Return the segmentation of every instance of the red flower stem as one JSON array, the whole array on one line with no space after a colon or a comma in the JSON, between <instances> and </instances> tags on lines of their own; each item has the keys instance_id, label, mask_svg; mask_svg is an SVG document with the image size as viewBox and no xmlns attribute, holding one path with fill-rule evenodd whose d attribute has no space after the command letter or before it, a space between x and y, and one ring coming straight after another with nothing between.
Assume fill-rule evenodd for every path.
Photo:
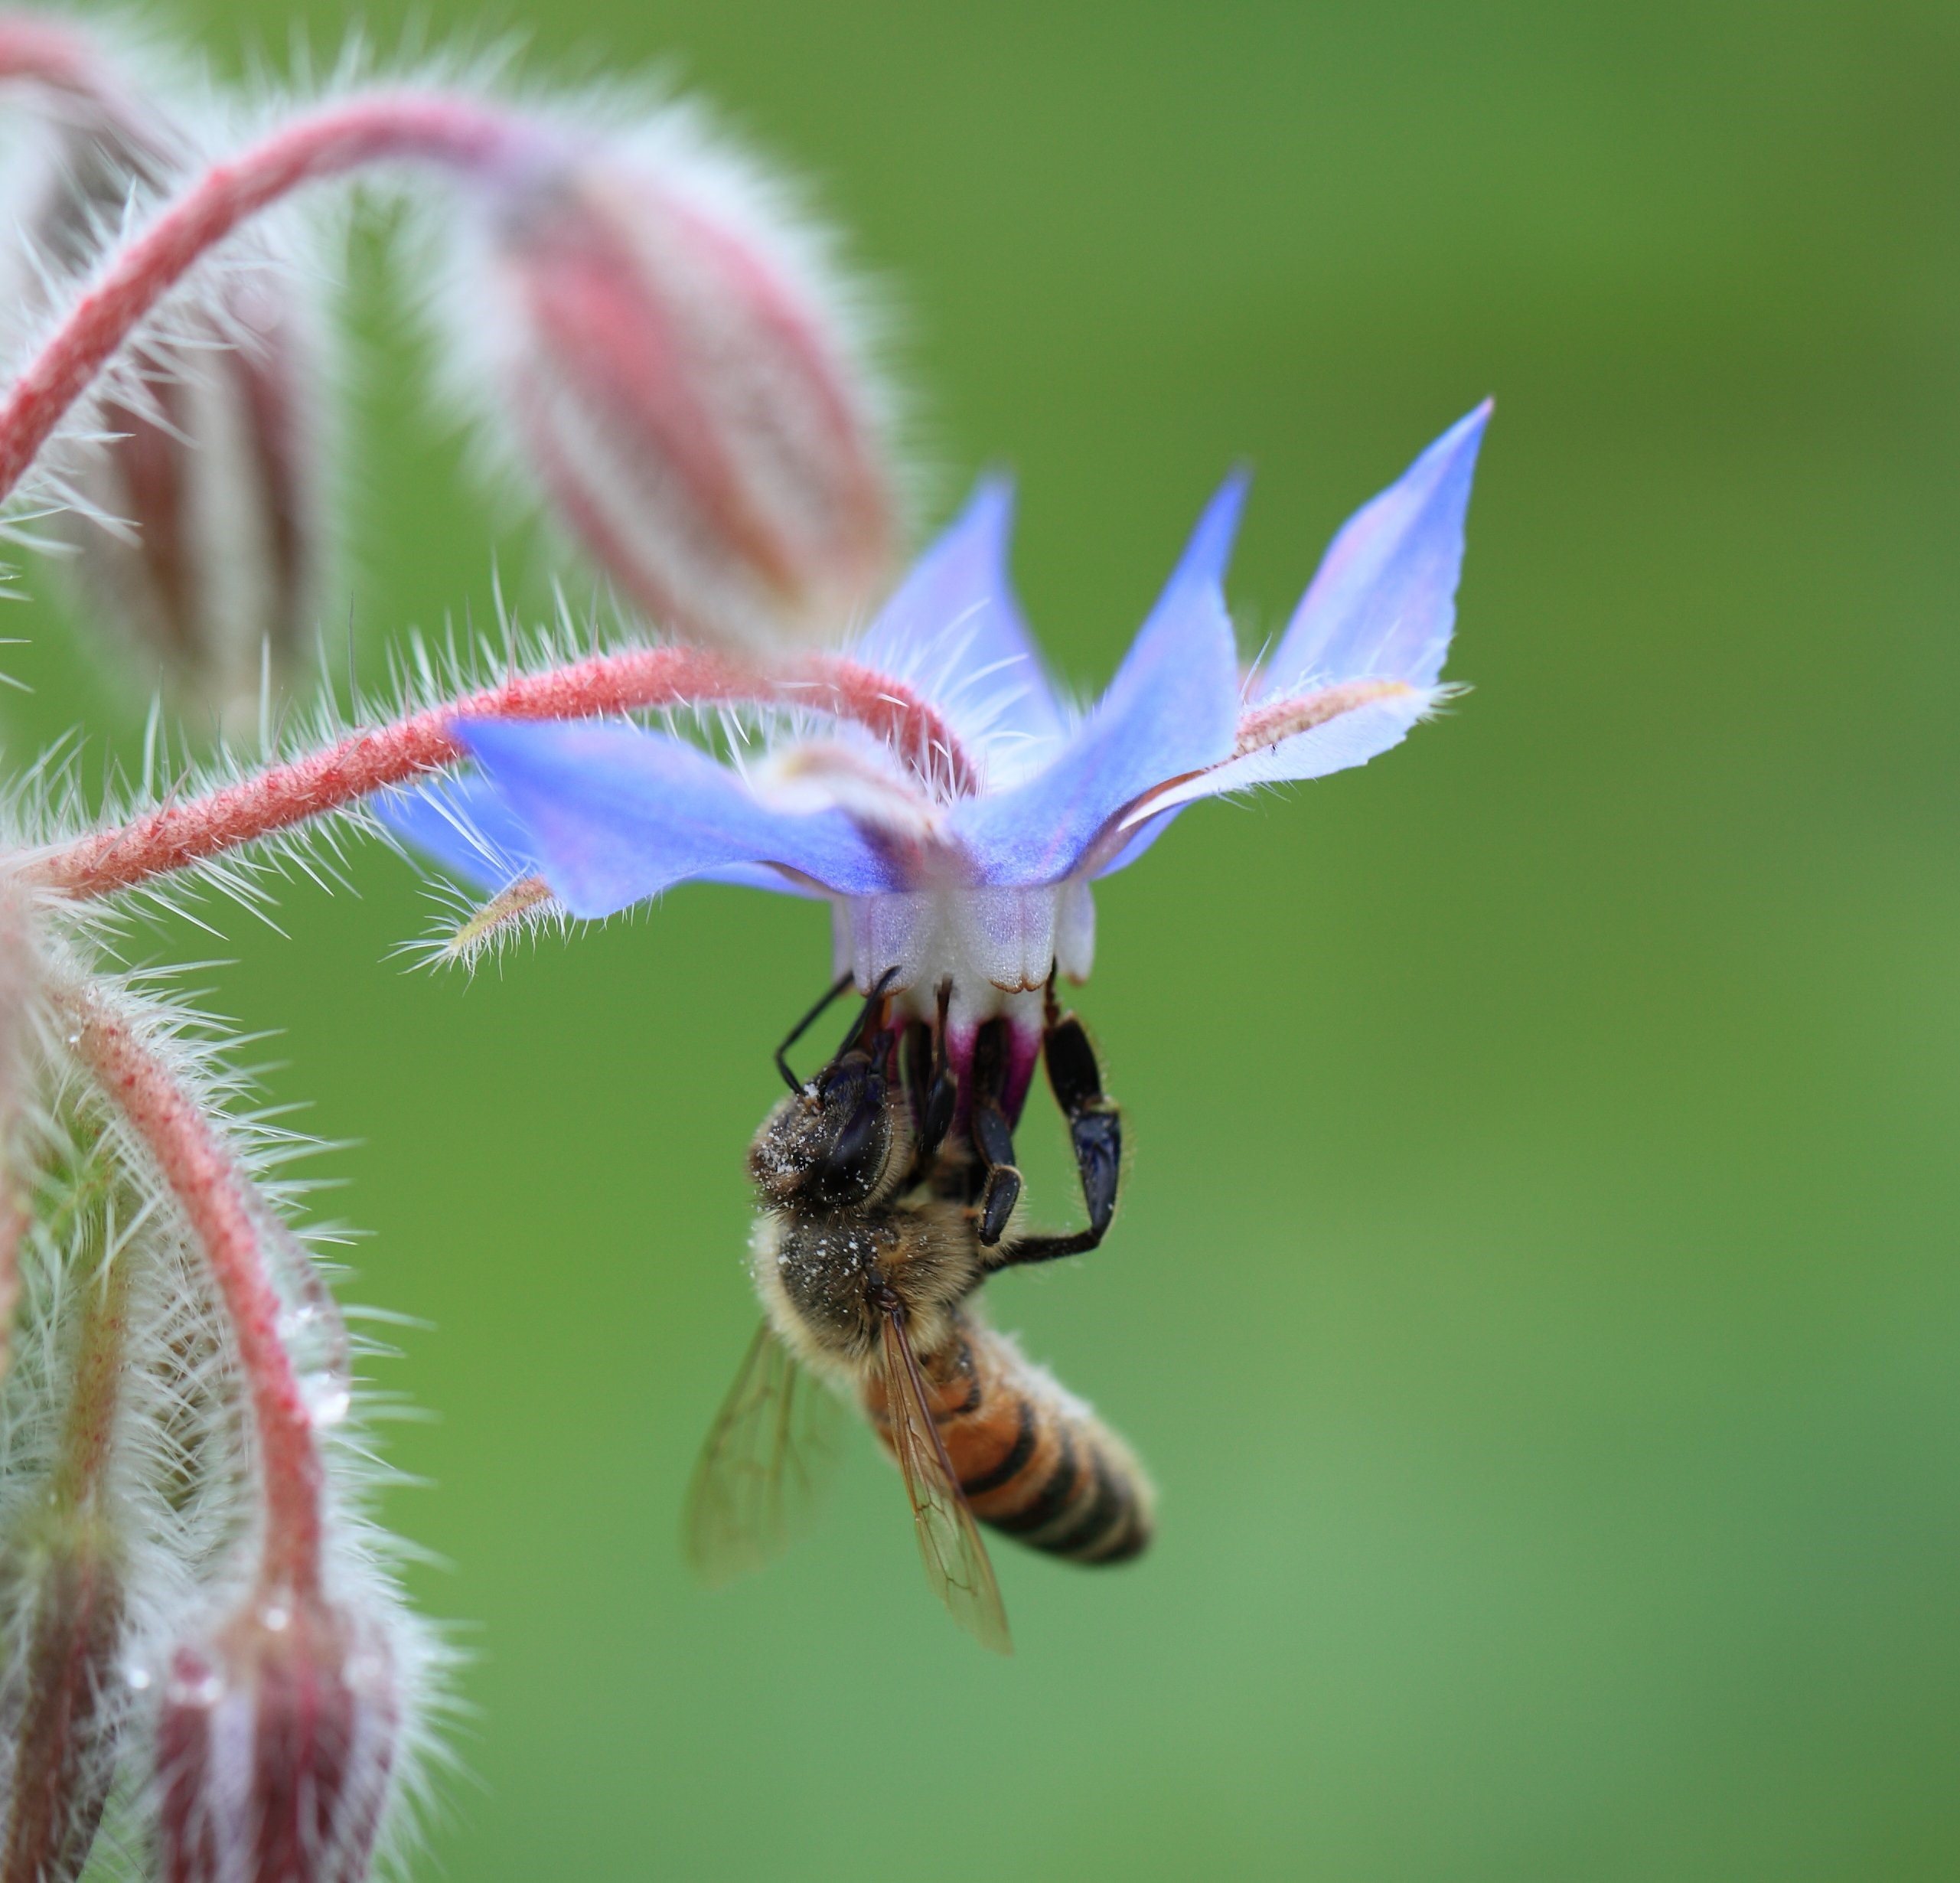
<instances>
[{"instance_id":1,"label":"red flower stem","mask_svg":"<svg viewBox=\"0 0 1960 1883\"><path fill-rule=\"evenodd\" d=\"M106 88L103 63L85 36L49 17L28 14L0 15L0 79L34 80L51 90L93 100L102 98Z\"/></svg>"},{"instance_id":2,"label":"red flower stem","mask_svg":"<svg viewBox=\"0 0 1960 1883\"><path fill-rule=\"evenodd\" d=\"M247 1389L263 1497L261 1579L265 1586L305 1596L317 1594L321 1579L325 1483L323 1462L300 1385L279 1329L282 1300L271 1276L263 1222L266 1208L195 1095L179 1080L125 1010L97 987L56 986L51 994L71 1026L77 1053L158 1168L202 1248Z\"/></svg>"},{"instance_id":3,"label":"red flower stem","mask_svg":"<svg viewBox=\"0 0 1960 1883\"><path fill-rule=\"evenodd\" d=\"M354 733L330 746L181 804L168 805L34 858L21 866L24 881L84 900L128 889L355 802L372 792L456 762L465 755L450 727L458 717L576 719L633 710L706 703L758 703L801 707L853 720L890 742L916 770L951 776L957 788L971 790L977 782L970 763L938 713L908 687L837 655L809 655L765 673L705 650L677 646L625 650L523 677L379 728Z\"/></svg>"},{"instance_id":4,"label":"red flower stem","mask_svg":"<svg viewBox=\"0 0 1960 1883\"><path fill-rule=\"evenodd\" d=\"M527 150L543 149L549 133L514 116L443 95L383 93L344 100L290 121L255 145L214 166L156 216L147 229L115 256L14 385L0 409L0 498L11 493L64 416L139 323L197 260L250 217L303 184L339 175L373 162L411 158L477 171L520 163ZM59 36L51 35L44 48L50 62L59 60Z\"/></svg>"}]
</instances>

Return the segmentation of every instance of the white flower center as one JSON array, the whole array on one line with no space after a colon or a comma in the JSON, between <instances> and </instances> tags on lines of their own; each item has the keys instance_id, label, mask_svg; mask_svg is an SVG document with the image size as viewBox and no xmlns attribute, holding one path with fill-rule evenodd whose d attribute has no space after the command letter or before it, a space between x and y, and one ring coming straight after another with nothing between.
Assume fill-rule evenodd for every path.
<instances>
[{"instance_id":1,"label":"white flower center","mask_svg":"<svg viewBox=\"0 0 1960 1883\"><path fill-rule=\"evenodd\" d=\"M1074 878L1060 883L1026 888L947 886L835 899L833 909L837 971L850 971L860 990L869 991L889 971L897 970L891 985L902 1008L928 1022L936 1017L938 987L951 982L950 1026L964 1033L988 1019L1026 1007L1056 972L1074 981L1086 978L1094 957L1094 907L1088 881Z\"/></svg>"}]
</instances>

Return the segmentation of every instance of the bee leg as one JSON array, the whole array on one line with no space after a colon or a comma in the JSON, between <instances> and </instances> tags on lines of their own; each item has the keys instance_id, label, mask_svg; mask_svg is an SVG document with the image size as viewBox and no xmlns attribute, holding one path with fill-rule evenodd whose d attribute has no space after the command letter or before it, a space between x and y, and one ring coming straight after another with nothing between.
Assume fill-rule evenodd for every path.
<instances>
[{"instance_id":1,"label":"bee leg","mask_svg":"<svg viewBox=\"0 0 1960 1883\"><path fill-rule=\"evenodd\" d=\"M914 1022L906 1034L908 1084L917 1124L914 1172L921 1180L931 1174L936 1157L951 1127L957 1106L957 1083L946 1062L943 1044L930 1036L930 1030L924 1023Z\"/></svg>"},{"instance_id":2,"label":"bee leg","mask_svg":"<svg viewBox=\"0 0 1960 1883\"><path fill-rule=\"evenodd\" d=\"M1104 1232L1086 1229L1067 1235L1038 1235L1016 1239L1011 1245L993 1251L987 1265L990 1271L1039 1263L1083 1253L1097 1248L1104 1238Z\"/></svg>"},{"instance_id":3,"label":"bee leg","mask_svg":"<svg viewBox=\"0 0 1960 1883\"><path fill-rule=\"evenodd\" d=\"M972 1116L973 1141L987 1172L980 1199L979 1241L990 1248L999 1242L1022 1190L1022 1176L1013 1162L1013 1149L1009 1127L996 1102L990 1098L976 1100Z\"/></svg>"},{"instance_id":4,"label":"bee leg","mask_svg":"<svg viewBox=\"0 0 1960 1883\"><path fill-rule=\"evenodd\" d=\"M1071 1234L1030 1235L996 1253L990 1265L996 1268L1042 1262L1088 1252L1100 1245L1112 1221L1120 1172L1121 1134L1120 1111L1102 1092L1099 1069L1085 1030L1075 1015L1057 1011L1051 997L1044 1048L1051 1086L1068 1122L1071 1146L1078 1164L1088 1220L1088 1228Z\"/></svg>"},{"instance_id":5,"label":"bee leg","mask_svg":"<svg viewBox=\"0 0 1960 1883\"><path fill-rule=\"evenodd\" d=\"M1002 1046L1004 1030L996 1021L983 1029L976 1044L973 1060L973 1092L970 1115L972 1144L986 1174L979 1199L978 1239L990 1248L999 1243L1022 1190L1022 1176L1015 1163L1011 1131L1000 1104L1000 1092L1004 1072Z\"/></svg>"},{"instance_id":6,"label":"bee leg","mask_svg":"<svg viewBox=\"0 0 1960 1883\"><path fill-rule=\"evenodd\" d=\"M922 1109L919 1154L921 1162L929 1162L950 1130L957 1107L957 1082L947 1059L946 1034L951 989L951 977L941 981L937 990L938 1023L932 1031L931 1067Z\"/></svg>"},{"instance_id":7,"label":"bee leg","mask_svg":"<svg viewBox=\"0 0 1960 1883\"><path fill-rule=\"evenodd\" d=\"M1114 1214L1120 1174L1121 1129L1119 1109L1102 1092L1099 1069L1085 1030L1075 1014L1052 1017L1045 1039L1045 1052L1052 1089L1068 1121L1072 1148L1078 1168L1092 1241L1084 1246L1093 1248L1107 1231Z\"/></svg>"}]
</instances>

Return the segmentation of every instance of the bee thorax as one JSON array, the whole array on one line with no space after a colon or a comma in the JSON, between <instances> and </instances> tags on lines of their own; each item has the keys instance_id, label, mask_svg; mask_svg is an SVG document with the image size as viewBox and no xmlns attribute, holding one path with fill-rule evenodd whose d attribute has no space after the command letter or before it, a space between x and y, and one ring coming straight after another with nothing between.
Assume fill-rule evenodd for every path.
<instances>
[{"instance_id":1,"label":"bee thorax","mask_svg":"<svg viewBox=\"0 0 1960 1883\"><path fill-rule=\"evenodd\" d=\"M777 1212L762 1218L755 1242L754 1268L758 1290L780 1333L797 1350L831 1361L861 1364L877 1349L882 1318L895 1309L918 1339L931 1348L943 1339L954 1311L983 1277L970 1229L940 1218L960 1216L957 1209L929 1205L903 1210L803 1214Z\"/></svg>"}]
</instances>

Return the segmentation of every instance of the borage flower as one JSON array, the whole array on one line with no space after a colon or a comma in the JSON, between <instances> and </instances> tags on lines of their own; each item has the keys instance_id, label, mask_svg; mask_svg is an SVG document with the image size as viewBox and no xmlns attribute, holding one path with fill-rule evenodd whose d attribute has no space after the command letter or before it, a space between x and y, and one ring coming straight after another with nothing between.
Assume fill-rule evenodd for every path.
<instances>
[{"instance_id":1,"label":"borage flower","mask_svg":"<svg viewBox=\"0 0 1960 1883\"><path fill-rule=\"evenodd\" d=\"M793 723L755 762L725 763L677 736L636 726L502 720L455 723L478 772L394 799L382 811L392 827L471 881L520 904L534 879L575 918L603 919L687 879L713 879L827 899L833 909L837 969L928 1027L965 1090L980 1029L1000 1020L1008 1033L1000 1108L1016 1119L1042 1039L1052 977L1085 978L1094 951L1093 881L1133 863L1193 800L1352 767L1397 744L1440 698L1474 462L1489 405L1456 424L1341 530L1276 648L1242 679L1221 583L1245 489L1235 477L1215 498L1106 694L1086 716L1071 716L1047 677L1012 591L1006 563L1010 504L1004 487L985 485L848 651L851 658L927 700L944 729L926 760L910 765L861 728Z\"/></svg>"}]
</instances>

